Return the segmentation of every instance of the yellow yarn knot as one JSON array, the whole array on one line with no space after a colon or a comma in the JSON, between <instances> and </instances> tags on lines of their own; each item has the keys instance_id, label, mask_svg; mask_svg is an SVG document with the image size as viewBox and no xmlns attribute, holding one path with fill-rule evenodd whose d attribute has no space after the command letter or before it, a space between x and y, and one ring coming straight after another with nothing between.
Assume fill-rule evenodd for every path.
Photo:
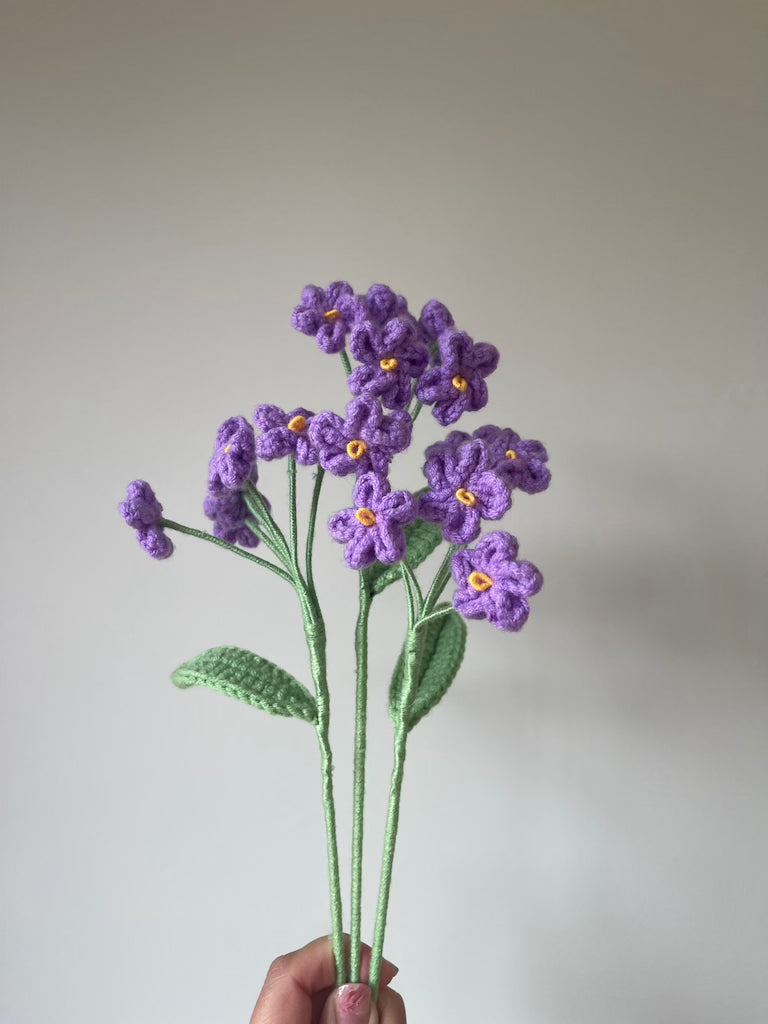
<instances>
[{"instance_id":1,"label":"yellow yarn knot","mask_svg":"<svg viewBox=\"0 0 768 1024\"><path fill-rule=\"evenodd\" d=\"M515 450L510 449L505 452L505 458L509 460L514 460L518 458L517 454Z\"/></svg>"},{"instance_id":2,"label":"yellow yarn knot","mask_svg":"<svg viewBox=\"0 0 768 1024\"><path fill-rule=\"evenodd\" d=\"M388 372L394 371L398 365L398 360L393 357L391 358L385 358L380 361L380 368L385 371Z\"/></svg>"},{"instance_id":3,"label":"yellow yarn knot","mask_svg":"<svg viewBox=\"0 0 768 1024\"><path fill-rule=\"evenodd\" d=\"M456 374L452 379L452 384L458 391L462 393L466 391L469 385L467 380L463 376Z\"/></svg>"},{"instance_id":4,"label":"yellow yarn knot","mask_svg":"<svg viewBox=\"0 0 768 1024\"><path fill-rule=\"evenodd\" d=\"M376 522L376 517L373 511L367 508L360 508L355 513L357 521L366 527L372 527Z\"/></svg>"},{"instance_id":5,"label":"yellow yarn knot","mask_svg":"<svg viewBox=\"0 0 768 1024\"><path fill-rule=\"evenodd\" d=\"M299 433L305 429L307 422L305 417L301 415L296 415L288 422L287 426L289 430Z\"/></svg>"},{"instance_id":6,"label":"yellow yarn knot","mask_svg":"<svg viewBox=\"0 0 768 1024\"><path fill-rule=\"evenodd\" d=\"M455 497L463 504L469 507L473 507L476 503L476 497L472 492L460 487L455 493Z\"/></svg>"},{"instance_id":7,"label":"yellow yarn knot","mask_svg":"<svg viewBox=\"0 0 768 1024\"><path fill-rule=\"evenodd\" d=\"M473 571L468 578L468 582L476 591L481 592L487 591L493 584L492 579L484 573L476 571Z\"/></svg>"},{"instance_id":8,"label":"yellow yarn knot","mask_svg":"<svg viewBox=\"0 0 768 1024\"><path fill-rule=\"evenodd\" d=\"M232 443L228 443L224 449L224 454L229 454L232 448Z\"/></svg>"},{"instance_id":9,"label":"yellow yarn knot","mask_svg":"<svg viewBox=\"0 0 768 1024\"><path fill-rule=\"evenodd\" d=\"M348 456L354 460L358 460L367 452L367 444L361 439L351 440L347 445L346 449Z\"/></svg>"},{"instance_id":10,"label":"yellow yarn knot","mask_svg":"<svg viewBox=\"0 0 768 1024\"><path fill-rule=\"evenodd\" d=\"M340 316L339 310L334 308L324 313L323 316L324 319L329 322L333 322L337 320Z\"/></svg>"}]
</instances>

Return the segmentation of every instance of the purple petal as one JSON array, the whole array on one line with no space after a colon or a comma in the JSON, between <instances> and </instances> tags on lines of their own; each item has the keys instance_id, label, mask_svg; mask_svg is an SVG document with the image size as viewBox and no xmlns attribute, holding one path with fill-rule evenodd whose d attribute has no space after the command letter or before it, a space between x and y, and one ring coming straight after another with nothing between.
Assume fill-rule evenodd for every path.
<instances>
[{"instance_id":1,"label":"purple petal","mask_svg":"<svg viewBox=\"0 0 768 1024\"><path fill-rule=\"evenodd\" d=\"M354 501L358 508L367 508L377 511L381 501L390 491L390 485L385 476L381 476L371 472L366 472L359 475L354 492Z\"/></svg>"},{"instance_id":2,"label":"purple petal","mask_svg":"<svg viewBox=\"0 0 768 1024\"><path fill-rule=\"evenodd\" d=\"M426 303L420 314L420 323L426 335L430 340L435 341L442 332L454 326L454 320L446 306L434 298Z\"/></svg>"},{"instance_id":3,"label":"purple petal","mask_svg":"<svg viewBox=\"0 0 768 1024\"><path fill-rule=\"evenodd\" d=\"M495 531L484 536L477 546L474 553L475 565L492 576L497 572L501 566L516 559L519 545L516 537L504 531Z\"/></svg>"},{"instance_id":4,"label":"purple petal","mask_svg":"<svg viewBox=\"0 0 768 1024\"><path fill-rule=\"evenodd\" d=\"M500 356L498 349L494 346L488 343L481 342L473 345L471 357L471 364L477 373L484 377L486 377L496 370Z\"/></svg>"},{"instance_id":5,"label":"purple petal","mask_svg":"<svg viewBox=\"0 0 768 1024\"><path fill-rule=\"evenodd\" d=\"M476 508L465 505L456 499L447 505L445 517L443 521L443 535L445 539L453 543L465 544L471 542L479 535L481 523L480 514Z\"/></svg>"},{"instance_id":6,"label":"purple petal","mask_svg":"<svg viewBox=\"0 0 768 1024\"><path fill-rule=\"evenodd\" d=\"M360 529L360 525L356 518L355 509L344 509L332 515L329 520L328 526L329 532L332 538L340 542L348 542L355 534Z\"/></svg>"},{"instance_id":7,"label":"purple petal","mask_svg":"<svg viewBox=\"0 0 768 1024\"><path fill-rule=\"evenodd\" d=\"M481 619L486 617L487 592L479 592L470 586L466 585L454 592L453 603L455 610L464 617L470 619Z\"/></svg>"},{"instance_id":8,"label":"purple petal","mask_svg":"<svg viewBox=\"0 0 768 1024\"><path fill-rule=\"evenodd\" d=\"M385 564L393 564L402 560L406 549L405 535L401 526L393 522L383 522L375 528L375 547L376 559Z\"/></svg>"},{"instance_id":9,"label":"purple petal","mask_svg":"<svg viewBox=\"0 0 768 1024\"><path fill-rule=\"evenodd\" d=\"M495 472L487 471L472 476L468 482L467 489L475 495L479 513L484 519L497 520L503 517L512 505L512 497L506 484Z\"/></svg>"},{"instance_id":10,"label":"purple petal","mask_svg":"<svg viewBox=\"0 0 768 1024\"><path fill-rule=\"evenodd\" d=\"M525 598L517 597L495 585L485 592L488 598L486 607L488 621L497 628L506 631L519 631L527 620L529 613L529 604Z\"/></svg>"},{"instance_id":11,"label":"purple petal","mask_svg":"<svg viewBox=\"0 0 768 1024\"><path fill-rule=\"evenodd\" d=\"M404 524L411 521L415 516L415 510L416 502L414 496L408 491L395 491L384 496L379 503L379 512L390 522Z\"/></svg>"},{"instance_id":12,"label":"purple petal","mask_svg":"<svg viewBox=\"0 0 768 1024\"><path fill-rule=\"evenodd\" d=\"M254 418L255 426L264 431L278 427L282 427L286 425L289 420L288 414L283 410L275 405L266 404L262 404L255 409Z\"/></svg>"},{"instance_id":13,"label":"purple petal","mask_svg":"<svg viewBox=\"0 0 768 1024\"><path fill-rule=\"evenodd\" d=\"M361 526L349 541L345 550L345 560L350 568L357 569L365 568L373 563L376 559L375 533L374 529Z\"/></svg>"}]
</instances>

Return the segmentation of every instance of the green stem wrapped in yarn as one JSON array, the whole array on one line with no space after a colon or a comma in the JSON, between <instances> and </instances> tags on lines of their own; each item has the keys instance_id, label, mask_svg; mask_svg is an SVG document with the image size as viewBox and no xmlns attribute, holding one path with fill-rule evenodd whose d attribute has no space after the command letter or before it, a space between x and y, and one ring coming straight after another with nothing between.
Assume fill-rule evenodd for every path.
<instances>
[{"instance_id":1,"label":"green stem wrapped in yarn","mask_svg":"<svg viewBox=\"0 0 768 1024\"><path fill-rule=\"evenodd\" d=\"M356 983L360 981L361 951L361 909L365 782L368 657L368 624L371 602L371 596L366 573L360 572L359 577L359 611L355 637L356 659L356 707L354 753L353 798L352 876L351 885L350 966L350 981Z\"/></svg>"}]
</instances>

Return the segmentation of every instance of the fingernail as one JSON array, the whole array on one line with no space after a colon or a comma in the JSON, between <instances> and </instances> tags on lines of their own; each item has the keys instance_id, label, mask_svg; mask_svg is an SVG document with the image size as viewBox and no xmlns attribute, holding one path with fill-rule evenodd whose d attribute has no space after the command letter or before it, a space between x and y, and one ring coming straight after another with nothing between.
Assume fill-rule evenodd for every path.
<instances>
[{"instance_id":1,"label":"fingernail","mask_svg":"<svg viewBox=\"0 0 768 1024\"><path fill-rule=\"evenodd\" d=\"M347 984L340 987L335 993L336 1005L336 1018L337 1024L369 1024L371 1013L371 992L368 986L361 984Z\"/></svg>"}]
</instances>

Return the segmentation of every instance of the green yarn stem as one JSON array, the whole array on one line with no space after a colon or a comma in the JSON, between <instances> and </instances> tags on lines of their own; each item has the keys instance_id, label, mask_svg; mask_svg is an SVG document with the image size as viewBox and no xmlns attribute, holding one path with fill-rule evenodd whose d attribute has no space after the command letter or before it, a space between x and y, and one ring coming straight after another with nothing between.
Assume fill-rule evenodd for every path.
<instances>
[{"instance_id":1,"label":"green yarn stem","mask_svg":"<svg viewBox=\"0 0 768 1024\"><path fill-rule=\"evenodd\" d=\"M462 545L450 544L434 578L422 607L421 616L422 622L432 611L435 604L451 577L451 568L453 555Z\"/></svg>"},{"instance_id":2,"label":"green yarn stem","mask_svg":"<svg viewBox=\"0 0 768 1024\"><path fill-rule=\"evenodd\" d=\"M353 786L353 822L351 890L350 959L350 982L359 983L362 951L361 942L362 875L366 750L368 645L368 622L372 599L365 572L359 574L359 609L355 637L356 663L356 703Z\"/></svg>"},{"instance_id":3,"label":"green yarn stem","mask_svg":"<svg viewBox=\"0 0 768 1024\"><path fill-rule=\"evenodd\" d=\"M333 785L333 757L329 739L330 705L327 677L326 638L324 622L315 591L310 589L300 570L298 554L298 523L296 493L296 459L291 455L288 467L289 489L289 527L290 549L288 553L294 584L301 606L312 677L314 682L317 711L316 729L321 755L321 791L325 820L328 860L332 939L338 985L344 984L346 972L343 926L343 918Z\"/></svg>"},{"instance_id":4,"label":"green yarn stem","mask_svg":"<svg viewBox=\"0 0 768 1024\"><path fill-rule=\"evenodd\" d=\"M314 582L313 565L313 558L314 540L318 507L319 499L325 472L323 468L318 465L312 494L307 533L305 567L306 565L306 578L309 591L315 603L317 604L317 596Z\"/></svg>"},{"instance_id":5,"label":"green yarn stem","mask_svg":"<svg viewBox=\"0 0 768 1024\"><path fill-rule=\"evenodd\" d=\"M264 568L268 569L287 582L293 584L292 576L279 567L247 551L204 532L167 519L160 519L160 525L165 528L202 539L215 544L251 561Z\"/></svg>"},{"instance_id":6,"label":"green yarn stem","mask_svg":"<svg viewBox=\"0 0 768 1024\"><path fill-rule=\"evenodd\" d=\"M394 760L391 781L377 909L372 950L369 983L374 1004L378 997L381 973L384 939L400 810L400 803L406 752L407 734L407 710L412 701L415 676L412 671L418 643L416 628L416 605L408 575L413 575L403 562L403 577L408 605L408 631L406 645L405 683L403 687L394 735Z\"/></svg>"},{"instance_id":7,"label":"green yarn stem","mask_svg":"<svg viewBox=\"0 0 768 1024\"><path fill-rule=\"evenodd\" d=\"M412 422L415 422L421 411L423 407L421 401L417 400L411 414Z\"/></svg>"},{"instance_id":8,"label":"green yarn stem","mask_svg":"<svg viewBox=\"0 0 768 1024\"><path fill-rule=\"evenodd\" d=\"M343 349L340 354L341 360L347 375L348 376L352 373L352 368L350 360L346 349Z\"/></svg>"},{"instance_id":9,"label":"green yarn stem","mask_svg":"<svg viewBox=\"0 0 768 1024\"><path fill-rule=\"evenodd\" d=\"M288 461L289 503L289 532L291 563L298 582L301 573L298 557L298 523L296 493L296 463L295 456L291 455Z\"/></svg>"},{"instance_id":10,"label":"green yarn stem","mask_svg":"<svg viewBox=\"0 0 768 1024\"><path fill-rule=\"evenodd\" d=\"M259 523L265 537L265 541L273 552L283 563L288 569L292 565L288 545L284 535L271 513L263 497L254 484L248 481L243 492L243 497L250 512Z\"/></svg>"}]
</instances>

